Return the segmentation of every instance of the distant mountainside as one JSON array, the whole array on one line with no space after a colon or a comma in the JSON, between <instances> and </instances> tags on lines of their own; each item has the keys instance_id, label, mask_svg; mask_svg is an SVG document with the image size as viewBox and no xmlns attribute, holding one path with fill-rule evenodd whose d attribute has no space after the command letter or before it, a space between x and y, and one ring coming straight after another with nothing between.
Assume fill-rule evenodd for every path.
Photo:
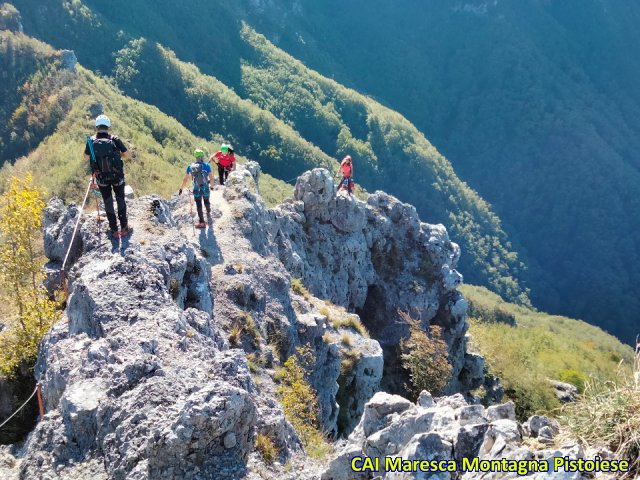
<instances>
[{"instance_id":1,"label":"distant mountainside","mask_svg":"<svg viewBox=\"0 0 640 480\"><path fill-rule=\"evenodd\" d=\"M106 81L73 62L67 53L54 50L49 46L26 36L8 31L0 31L0 64L5 75L2 87L4 100L0 106L0 159L4 160L0 175L3 184L10 175L24 176L27 171L32 171L37 184L49 193L58 195L68 201L79 201L87 185L88 167L82 160L82 144L86 134L92 132L92 121L96 114L104 109L109 112L117 133L134 152L134 159L126 165L126 176L140 194L155 193L166 195L176 192L185 167L191 160L191 150L198 145L213 151L216 146L195 136L174 119L168 117L156 108L124 96ZM261 179L267 193L281 189L283 184L266 174Z\"/></svg>"},{"instance_id":2,"label":"distant mountainside","mask_svg":"<svg viewBox=\"0 0 640 480\"><path fill-rule=\"evenodd\" d=\"M288 180L313 164L317 155L324 163L349 151L357 153L357 181L371 191L380 187L416 205L420 212L450 226L451 235L463 245L462 269L471 281L489 286L507 298L524 300L525 285L531 288L534 304L545 310L587 319L631 343L640 329L639 270L633 267L640 259L640 195L640 164L635 153L640 150L640 60L627 54L640 46L640 6L619 0L492 2L483 1L365 2L254 0L224 1L186 0L180 8L165 0L152 3L112 1L107 15L98 0L38 2L34 0L16 0L25 31L59 48L73 49L83 66L112 77L124 93L154 105L173 116L194 133L208 139L230 136L246 154L264 163L267 171ZM489 218L475 200L462 201L450 173L436 173L422 162L445 165L420 130L452 161L455 172L495 208ZM254 104L285 123L275 123L268 114L257 130L250 112ZM371 99L341 87L341 83L368 94L413 121L419 129ZM285 141L287 126L320 152ZM296 59L319 72L306 69Z\"/></svg>"},{"instance_id":3,"label":"distant mountainside","mask_svg":"<svg viewBox=\"0 0 640 480\"><path fill-rule=\"evenodd\" d=\"M640 56L631 53L640 50L640 3L620 0L542 1L433 0L429 2L365 0L342 2L336 0L287 2L257 2L247 13L251 23L277 45L320 72L372 96L406 116L449 158L459 176L491 203L530 269L527 276L534 304L545 310L586 319L631 342L640 331L640 268L640 172Z\"/></svg>"},{"instance_id":4,"label":"distant mountainside","mask_svg":"<svg viewBox=\"0 0 640 480\"><path fill-rule=\"evenodd\" d=\"M173 116L193 134L214 142L230 139L240 153L261 163L266 172L288 181L312 166L325 166L336 170L335 158L348 152L354 155L356 163L356 181L370 191L384 189L416 204L419 212L447 225L463 249L462 269L469 280L487 285L511 299L528 302L526 290L520 281L522 267L498 218L478 195L457 178L449 162L403 117L367 98L319 75L276 48L234 15L235 4L193 4L191 11L201 11L200 21L209 20L218 30L191 27L187 18L181 18L188 6L171 16L175 4L167 2L156 3L152 12L123 2L114 2L110 11L119 11L119 16L107 15L90 2L40 4L26 0L15 3L21 12L25 32L33 34L59 48L72 48L80 62L98 73L108 73L113 83L126 94L157 107L164 113ZM151 136L165 148L172 147L160 129ZM225 44L221 58L205 46ZM47 19L54 19L58 28L51 29ZM197 65L185 63L181 57L187 60L198 60ZM119 125L126 124L126 114L119 118ZM95 42L85 41L88 31ZM208 63L207 54L216 60Z\"/></svg>"}]
</instances>

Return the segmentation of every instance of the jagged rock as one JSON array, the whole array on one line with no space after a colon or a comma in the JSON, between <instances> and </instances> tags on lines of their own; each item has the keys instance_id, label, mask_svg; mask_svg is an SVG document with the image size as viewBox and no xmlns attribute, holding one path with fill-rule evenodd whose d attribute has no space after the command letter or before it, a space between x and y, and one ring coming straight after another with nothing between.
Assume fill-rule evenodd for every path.
<instances>
[{"instance_id":1,"label":"jagged rock","mask_svg":"<svg viewBox=\"0 0 640 480\"><path fill-rule=\"evenodd\" d=\"M528 436L534 437L538 437L539 433L543 427L549 429L544 431L551 434L551 438L556 435L559 431L559 426L557 422L545 416L537 415L533 415L522 425L525 432Z\"/></svg>"},{"instance_id":2,"label":"jagged rock","mask_svg":"<svg viewBox=\"0 0 640 480\"><path fill-rule=\"evenodd\" d=\"M317 393L322 429L336 435L351 433L345 451L393 451L409 457L431 454L453 459L456 444L461 452L475 451L485 428L503 433L495 438L509 438L510 426L480 421L490 416L469 406L462 395L434 400L425 391L418 406L397 395L377 392L385 384L394 392L404 392L404 378L395 346L409 331L396 310L406 311L424 326L441 326L454 372L446 391L466 393L483 381L483 359L466 351L466 299L454 288L462 278L455 270L460 253L443 226L421 223L415 209L380 191L370 195L366 204L354 198L337 198L331 173L319 168L299 177L292 200L274 209L267 209L258 194L256 167L233 171L225 188L213 189L212 202L219 210L210 226L194 235L187 196L164 201L157 197L143 197L127 202L134 234L119 241L108 240L92 215L82 219L66 272L70 294L64 321L54 326L42 343L35 373L43 385L47 415L30 436L20 459L23 477L54 475L63 480L89 474L93 478L236 478L245 476L257 432L268 435L276 444L283 462L300 450L300 441L281 410L267 365L281 365L301 346L309 346L313 359L308 376ZM52 262L62 261L78 211L53 200L45 213L45 249ZM291 276L299 277L309 293L292 288ZM361 321L375 338L369 340L359 325ZM252 376L245 357L252 354ZM335 322L337 307L344 323Z\"/></svg>"},{"instance_id":3,"label":"jagged rock","mask_svg":"<svg viewBox=\"0 0 640 480\"><path fill-rule=\"evenodd\" d=\"M562 382L555 380L549 380L549 382L554 389L556 396L561 403L566 403L573 402L577 399L578 393L578 389L573 385L568 383Z\"/></svg>"},{"instance_id":4,"label":"jagged rock","mask_svg":"<svg viewBox=\"0 0 640 480\"><path fill-rule=\"evenodd\" d=\"M91 471L91 478L199 478L212 475L218 478L237 478L245 467L257 426L273 425L274 437L280 436L284 455L299 448L299 443L277 403L267 403L257 392L242 351L231 350L213 315L214 304L211 292L211 267L202 253L213 248L205 243L198 246L177 233L184 217L166 214L173 208L162 201L153 208L153 197L131 201L129 210L136 232L117 249L104 248L104 239L92 215L84 218L74 256L76 260L69 276L70 295L65 319L48 333L41 346L36 373L42 385L47 414L28 439L21 464L21 474L26 478L56 474L56 478L72 479ZM47 252L59 261L65 234L76 219L73 208L66 212L56 200L47 208Z\"/></svg>"},{"instance_id":5,"label":"jagged rock","mask_svg":"<svg viewBox=\"0 0 640 480\"><path fill-rule=\"evenodd\" d=\"M403 459L412 460L440 461L452 459L452 455L453 447L451 443L445 440L435 433L427 433L425 434L417 435L408 443L404 449L400 451L400 455ZM416 473L398 472L390 472L384 477L390 480L407 480L416 478ZM451 479L451 474L447 472L439 472L436 477L444 480Z\"/></svg>"},{"instance_id":6,"label":"jagged rock","mask_svg":"<svg viewBox=\"0 0 640 480\"><path fill-rule=\"evenodd\" d=\"M462 459L499 460L503 459L552 461L553 457L585 458L584 453L577 445L568 445L556 450L533 451L523 445L522 427L512 419L513 404L500 405L486 409L481 405L465 405L459 396L440 397L434 405L427 408L409 403L402 398L384 393L377 393L366 406L362 421L344 443L340 445L320 478L325 480L378 479L416 479L429 478L486 479L521 478L516 472L487 472L475 471L450 473L392 472L383 468L375 473L355 473L349 468L351 459L356 456L382 457L387 456L398 456L406 460L457 460L460 466ZM532 479L555 478L580 479L584 478L580 473L562 471L544 475L533 471L523 476ZM535 418L534 426L545 424L541 429L552 427L543 418ZM424 391L421 398L428 398ZM495 419L487 423L488 418Z\"/></svg>"},{"instance_id":7,"label":"jagged rock","mask_svg":"<svg viewBox=\"0 0 640 480\"><path fill-rule=\"evenodd\" d=\"M62 67L65 69L70 71L75 72L77 63L78 63L77 58L73 50L61 50Z\"/></svg>"},{"instance_id":8,"label":"jagged rock","mask_svg":"<svg viewBox=\"0 0 640 480\"><path fill-rule=\"evenodd\" d=\"M45 254L50 261L62 264L68 251L70 253L66 264L70 266L80 256L82 247L82 239L80 235L76 235L74 239L73 244L70 249L71 240L79 210L77 206L72 205L67 209L61 199L54 198L48 202L43 212L44 246Z\"/></svg>"},{"instance_id":9,"label":"jagged rock","mask_svg":"<svg viewBox=\"0 0 640 480\"><path fill-rule=\"evenodd\" d=\"M466 320L467 301L454 289L463 278L455 269L460 253L459 247L450 240L444 226L422 223L414 207L403 203L383 192L372 193L365 204L352 198L336 197L333 179L327 170L315 169L298 177L293 202L275 209L275 237L271 243L277 246L280 259L292 274L301 278L312 293L358 313L366 326L380 343L384 352L386 373L382 381L383 388L394 393L404 393L404 385L409 380L403 376L395 347L408 333L408 326L398 314L398 310L407 311L426 326L432 324L442 326L449 349L449 358L453 367L453 376L445 392L468 391L483 385L482 357L467 356L465 334L468 327Z\"/></svg>"},{"instance_id":10,"label":"jagged rock","mask_svg":"<svg viewBox=\"0 0 640 480\"><path fill-rule=\"evenodd\" d=\"M515 420L515 404L512 402L508 402L501 405L497 405L488 407L487 412L487 418L489 421L493 421L505 419L510 420Z\"/></svg>"},{"instance_id":11,"label":"jagged rock","mask_svg":"<svg viewBox=\"0 0 640 480\"><path fill-rule=\"evenodd\" d=\"M423 408L430 408L434 406L435 406L435 401L429 391L422 391L419 396L417 401L417 405Z\"/></svg>"},{"instance_id":12,"label":"jagged rock","mask_svg":"<svg viewBox=\"0 0 640 480\"><path fill-rule=\"evenodd\" d=\"M501 383L499 378L495 376L490 375L485 372L484 379L484 388L485 394L483 398L481 399L483 404L488 405L492 405L501 402L504 394L504 388Z\"/></svg>"},{"instance_id":13,"label":"jagged rock","mask_svg":"<svg viewBox=\"0 0 640 480\"><path fill-rule=\"evenodd\" d=\"M444 397L437 398L436 401L438 407L449 407L455 410L461 408L466 407L468 404L463 395L458 393L453 395Z\"/></svg>"},{"instance_id":14,"label":"jagged rock","mask_svg":"<svg viewBox=\"0 0 640 480\"><path fill-rule=\"evenodd\" d=\"M249 171L256 185L259 186L259 182L260 175L262 170L258 162L252 161L250 161L245 164L245 168Z\"/></svg>"},{"instance_id":15,"label":"jagged rock","mask_svg":"<svg viewBox=\"0 0 640 480\"><path fill-rule=\"evenodd\" d=\"M480 405L470 405L465 407L460 408L457 417L459 424L463 426L471 424L483 424L487 422L486 418L484 417L485 413L484 407Z\"/></svg>"}]
</instances>

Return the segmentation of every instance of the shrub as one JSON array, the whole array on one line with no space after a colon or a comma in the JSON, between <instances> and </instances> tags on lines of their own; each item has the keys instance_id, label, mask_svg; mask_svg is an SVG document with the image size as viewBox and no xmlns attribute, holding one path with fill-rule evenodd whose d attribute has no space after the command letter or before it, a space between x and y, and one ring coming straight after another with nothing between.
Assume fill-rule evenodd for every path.
<instances>
[{"instance_id":1,"label":"shrub","mask_svg":"<svg viewBox=\"0 0 640 480\"><path fill-rule=\"evenodd\" d=\"M585 388L585 383L587 379L583 373L577 370L573 369L566 369L559 372L558 379L563 382L569 383L573 385L577 388L579 393L583 393Z\"/></svg>"},{"instance_id":2,"label":"shrub","mask_svg":"<svg viewBox=\"0 0 640 480\"><path fill-rule=\"evenodd\" d=\"M369 338L369 334L365 326L361 322L357 316L353 315L350 315L345 317L339 318L333 318L331 322L332 326L337 329L342 328L349 328L354 330L360 333L364 338Z\"/></svg>"},{"instance_id":3,"label":"shrub","mask_svg":"<svg viewBox=\"0 0 640 480\"><path fill-rule=\"evenodd\" d=\"M291 288L293 292L304 297L305 299L309 299L310 295L309 291L306 288L303 283L301 279L297 278L291 278Z\"/></svg>"},{"instance_id":4,"label":"shrub","mask_svg":"<svg viewBox=\"0 0 640 480\"><path fill-rule=\"evenodd\" d=\"M12 178L8 189L0 200L0 230L2 241L0 245L0 273L7 293L17 311L15 316L6 320L7 328L0 333L0 374L10 378L22 364L30 368L35 364L39 342L59 316L56 303L50 299L41 284L43 277L42 267L43 263L38 252L37 241L42 225L41 215L44 204L41 193L33 186L31 174L23 180Z\"/></svg>"},{"instance_id":5,"label":"shrub","mask_svg":"<svg viewBox=\"0 0 640 480\"><path fill-rule=\"evenodd\" d=\"M273 464L278 455L278 450L273 440L269 436L259 433L256 438L256 442L255 444L256 448L263 458L265 462L270 465Z\"/></svg>"},{"instance_id":6,"label":"shrub","mask_svg":"<svg viewBox=\"0 0 640 480\"><path fill-rule=\"evenodd\" d=\"M256 347L260 342L260 333L258 329L251 313L244 311L240 311L233 321L229 335L229 341L232 346L237 346L240 344L243 334L247 335Z\"/></svg>"},{"instance_id":7,"label":"shrub","mask_svg":"<svg viewBox=\"0 0 640 480\"><path fill-rule=\"evenodd\" d=\"M229 341L232 347L238 346L240 340L240 336L242 332L242 330L240 326L236 324L234 324L231 328L231 330L229 336Z\"/></svg>"},{"instance_id":8,"label":"shrub","mask_svg":"<svg viewBox=\"0 0 640 480\"><path fill-rule=\"evenodd\" d=\"M319 426L316 393L309 383L308 376L315 361L311 348L307 347L298 347L295 354L290 357L276 375L280 383L277 390L286 418L293 425L309 455L316 456L323 456L327 451L325 435L320 431Z\"/></svg>"},{"instance_id":9,"label":"shrub","mask_svg":"<svg viewBox=\"0 0 640 480\"><path fill-rule=\"evenodd\" d=\"M435 394L440 394L451 378L452 368L448 358L448 348L446 343L442 338L442 332L440 326L431 326L429 333L422 329L418 320L413 319L407 314L399 311L400 317L409 324L410 330L409 338L401 340L401 358L403 366L409 373L411 384L410 389L416 397L423 389Z\"/></svg>"}]
</instances>

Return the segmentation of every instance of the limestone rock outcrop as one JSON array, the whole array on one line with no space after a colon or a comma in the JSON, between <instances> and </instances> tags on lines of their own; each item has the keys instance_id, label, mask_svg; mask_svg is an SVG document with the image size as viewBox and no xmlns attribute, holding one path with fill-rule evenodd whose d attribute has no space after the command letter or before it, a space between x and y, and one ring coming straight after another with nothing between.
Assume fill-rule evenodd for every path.
<instances>
[{"instance_id":1,"label":"limestone rock outcrop","mask_svg":"<svg viewBox=\"0 0 640 480\"><path fill-rule=\"evenodd\" d=\"M418 407L399 397L380 397L380 389L403 392L407 379L400 366L397 345L409 330L397 313L404 310L426 327L439 324L443 330L454 372L446 391L466 393L484 383L483 357L467 352L466 302L456 288L463 278L455 269L460 253L443 226L421 223L415 209L382 192L373 193L366 202L337 195L330 172L318 168L299 177L293 198L274 209L267 209L259 196L257 163L231 173L226 186L212 191L209 227L195 233L186 195L165 200L153 196L127 201L133 234L116 242L108 238L91 213L84 214L64 272L70 293L63 320L54 326L41 345L35 375L43 386L46 414L13 460L3 451L3 465L12 465L21 478L163 479L254 478L265 466L255 444L258 434L271 439L277 451L277 462L269 474L284 478L318 478L319 468L303 454L300 439L283 414L274 380L276 370L302 346L313 353L308 378L317 393L321 428L331 436L351 435L365 440L387 423L386 412L415 412ZM45 211L45 251L50 260L48 286L52 290L61 284L61 267L79 211L52 199ZM276 466L301 458L300 469L288 473ZM466 400L458 394L441 424ZM425 394L419 401L426 409L434 400ZM383 406L378 409L364 408L372 398ZM426 418L411 420L413 427L426 426ZM433 435L412 449L439 441ZM470 420L480 414L472 408L466 415ZM444 437L439 445L446 450L449 439ZM382 436L374 448L385 449Z\"/></svg>"},{"instance_id":2,"label":"limestone rock outcrop","mask_svg":"<svg viewBox=\"0 0 640 480\"><path fill-rule=\"evenodd\" d=\"M546 417L536 415L523 424L516 421L514 403L508 403L487 408L474 404L468 404L461 394L433 399L428 392L422 392L416 405L399 396L379 392L366 404L362 418L357 427L342 445L321 476L322 480L355 480L384 479L403 480L427 478L450 479L477 479L546 478L579 479L584 478L580 473L561 470L548 473L543 465L541 472L533 469L523 475L509 471L484 472L473 466L466 472L462 471L463 459L483 461L507 460L536 460L536 464L546 465L555 458L567 457L574 459L585 457L583 450L576 444L570 444L560 447L537 450L524 443L528 436L539 439L545 429L551 443L558 432L556 422ZM399 457L405 460L452 461L460 468L456 471L423 472L419 471L409 472L395 471L392 467L386 468L385 457ZM351 467L353 457L364 458L382 458L378 471L355 472Z\"/></svg>"}]
</instances>

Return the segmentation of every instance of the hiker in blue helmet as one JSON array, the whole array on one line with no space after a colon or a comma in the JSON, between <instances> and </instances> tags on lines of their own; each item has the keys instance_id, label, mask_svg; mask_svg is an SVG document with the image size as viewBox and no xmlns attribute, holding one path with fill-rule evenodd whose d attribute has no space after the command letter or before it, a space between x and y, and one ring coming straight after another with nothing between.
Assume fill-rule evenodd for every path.
<instances>
[{"instance_id":1,"label":"hiker in blue helmet","mask_svg":"<svg viewBox=\"0 0 640 480\"><path fill-rule=\"evenodd\" d=\"M95 120L96 134L88 139L84 151L84 160L89 160L93 178L93 184L99 189L102 196L112 238L118 238L128 235L130 231L128 223L125 196L125 178L122 158L131 159L131 153L117 136L110 134L111 120L105 115L99 115ZM120 225L119 231L114 207L112 194L115 195L118 211L117 215Z\"/></svg>"},{"instance_id":2,"label":"hiker in blue helmet","mask_svg":"<svg viewBox=\"0 0 640 480\"><path fill-rule=\"evenodd\" d=\"M199 222L195 224L195 228L205 228L206 226L203 215L202 203L204 203L207 213L207 217L210 218L210 182L211 168L209 164L204 162L204 151L198 148L194 152L195 161L188 166L186 170L186 174L179 190L179 195L191 177L193 189L193 194L199 219Z\"/></svg>"}]
</instances>

